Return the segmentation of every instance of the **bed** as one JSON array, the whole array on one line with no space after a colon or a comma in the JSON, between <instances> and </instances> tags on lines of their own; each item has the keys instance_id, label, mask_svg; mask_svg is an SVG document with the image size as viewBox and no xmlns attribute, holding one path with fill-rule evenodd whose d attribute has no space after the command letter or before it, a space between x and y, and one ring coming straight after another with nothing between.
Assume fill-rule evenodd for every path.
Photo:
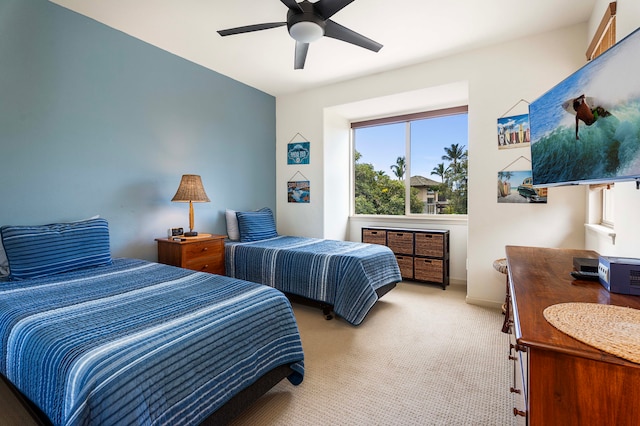
<instances>
[{"instance_id":1,"label":"bed","mask_svg":"<svg viewBox=\"0 0 640 426\"><path fill-rule=\"evenodd\" d=\"M256 283L178 268L137 259L112 259L108 253L108 225L102 218L85 221L36 227L1 227L2 241L9 263L11 281L0 282L0 372L25 400L25 404L42 423L59 425L158 424L225 424L249 403L286 376L294 386L302 382L304 374L304 357L297 326L289 301L281 292Z\"/></svg>"},{"instance_id":2,"label":"bed","mask_svg":"<svg viewBox=\"0 0 640 426\"><path fill-rule=\"evenodd\" d=\"M331 317L330 310L353 325L359 325L379 298L401 281L400 271L394 253L386 246L344 241L277 235L272 212L268 209L248 212L227 211L227 231L230 239L225 242L225 264L227 276L260 283L278 289L291 297L295 301L301 300L314 302L320 305L328 319ZM238 220L235 225L233 215Z\"/></svg>"}]
</instances>

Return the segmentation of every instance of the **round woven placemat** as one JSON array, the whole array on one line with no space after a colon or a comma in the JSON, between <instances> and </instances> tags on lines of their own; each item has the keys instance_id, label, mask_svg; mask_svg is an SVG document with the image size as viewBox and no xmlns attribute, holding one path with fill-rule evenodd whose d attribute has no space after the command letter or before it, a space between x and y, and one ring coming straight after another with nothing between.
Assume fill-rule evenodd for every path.
<instances>
[{"instance_id":1,"label":"round woven placemat","mask_svg":"<svg viewBox=\"0 0 640 426\"><path fill-rule=\"evenodd\" d=\"M640 363L640 310L625 307L592 303L563 303L547 307L543 313L546 320L555 327L561 331L580 341L603 351L636 363Z\"/></svg>"}]
</instances>

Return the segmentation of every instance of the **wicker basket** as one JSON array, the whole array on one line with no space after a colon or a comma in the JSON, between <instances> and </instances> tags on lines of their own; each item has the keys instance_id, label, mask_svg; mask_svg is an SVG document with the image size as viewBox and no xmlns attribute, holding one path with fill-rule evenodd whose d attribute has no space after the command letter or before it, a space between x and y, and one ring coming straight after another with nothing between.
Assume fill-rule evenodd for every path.
<instances>
[{"instance_id":1,"label":"wicker basket","mask_svg":"<svg viewBox=\"0 0 640 426\"><path fill-rule=\"evenodd\" d=\"M420 256L443 257L445 249L444 246L444 237L442 234L420 233L415 233L415 254Z\"/></svg>"},{"instance_id":2,"label":"wicker basket","mask_svg":"<svg viewBox=\"0 0 640 426\"><path fill-rule=\"evenodd\" d=\"M413 255L414 243L413 232L387 232L387 244L390 249L395 253L402 254Z\"/></svg>"},{"instance_id":3,"label":"wicker basket","mask_svg":"<svg viewBox=\"0 0 640 426\"><path fill-rule=\"evenodd\" d=\"M415 279L439 283L443 283L443 261L439 259L432 259L416 258L414 266L415 274Z\"/></svg>"},{"instance_id":4,"label":"wicker basket","mask_svg":"<svg viewBox=\"0 0 640 426\"><path fill-rule=\"evenodd\" d=\"M382 245L386 245L386 232L387 231L383 230L363 229L362 240L363 243L377 244Z\"/></svg>"},{"instance_id":5,"label":"wicker basket","mask_svg":"<svg viewBox=\"0 0 640 426\"><path fill-rule=\"evenodd\" d=\"M398 263L401 273L402 278L409 279L414 279L414 258L407 256L396 255L396 259Z\"/></svg>"}]
</instances>

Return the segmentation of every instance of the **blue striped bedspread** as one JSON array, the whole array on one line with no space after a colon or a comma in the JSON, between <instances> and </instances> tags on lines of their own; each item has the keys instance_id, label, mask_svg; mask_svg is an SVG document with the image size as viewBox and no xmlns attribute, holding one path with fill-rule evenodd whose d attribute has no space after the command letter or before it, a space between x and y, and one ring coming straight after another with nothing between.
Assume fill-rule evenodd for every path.
<instances>
[{"instance_id":1,"label":"blue striped bedspread","mask_svg":"<svg viewBox=\"0 0 640 426\"><path fill-rule=\"evenodd\" d=\"M1 283L0 299L1 372L10 380L57 425L190 425L199 423L238 392L252 384L266 372L280 365L291 365L293 372L289 379L293 384L300 384L304 375L303 352L297 326L289 302L281 292L255 283L133 259L115 259L112 265L29 280Z\"/></svg>"},{"instance_id":2,"label":"blue striped bedspread","mask_svg":"<svg viewBox=\"0 0 640 426\"><path fill-rule=\"evenodd\" d=\"M226 275L233 277L261 283L278 289L282 291L332 305L335 313L354 325L359 325L378 298L375 290L385 285L401 281L400 271L394 253L387 247L373 244L289 236L279 236L274 238L253 242L226 241L225 245Z\"/></svg>"}]
</instances>

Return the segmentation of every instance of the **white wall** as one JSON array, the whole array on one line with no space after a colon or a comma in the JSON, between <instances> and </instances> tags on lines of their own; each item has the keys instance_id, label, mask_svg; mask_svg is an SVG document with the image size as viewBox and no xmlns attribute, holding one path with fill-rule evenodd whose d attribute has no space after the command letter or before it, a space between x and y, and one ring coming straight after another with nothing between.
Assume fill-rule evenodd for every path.
<instances>
[{"instance_id":1,"label":"white wall","mask_svg":"<svg viewBox=\"0 0 640 426\"><path fill-rule=\"evenodd\" d=\"M497 150L497 120L520 99L532 101L583 65L588 29L587 23L479 50L296 94L278 97L276 101L277 119L277 169L276 173L278 228L281 233L339 239L348 219L348 201L344 199L349 184L348 175L349 162L344 163L346 145L344 133L326 123L338 123L343 106L359 103L365 112L370 103L381 98L465 82L469 109L469 207L467 244L463 247L452 247L457 262L451 277L458 279L466 277L468 302L498 306L504 298L504 277L492 268L493 260L504 256L504 246L510 244L555 247L583 247L586 197L583 188L551 188L547 205L498 205L496 193L497 173L521 156L530 158L529 148ZM311 141L311 159L309 166L286 166L286 145L298 131ZM299 169L311 182L311 202L306 205L286 203L286 181ZM413 99L406 109L438 104L437 96L431 99ZM438 223L410 221L406 226L437 227ZM403 113L402 106L392 105L387 113ZM359 239L358 230L349 230L349 239ZM527 160L519 160L520 169L531 168ZM331 178L335 172L339 178Z\"/></svg>"},{"instance_id":2,"label":"white wall","mask_svg":"<svg viewBox=\"0 0 640 426\"><path fill-rule=\"evenodd\" d=\"M634 182L615 183L614 189L615 207L613 230L589 226L586 230L586 247L604 255L634 257L640 257L640 225L637 220L640 210L640 190L637 190ZM616 39L621 40L640 26L640 2L636 0L617 0ZM604 0L599 0L594 9L589 28L589 40L592 37L609 2ZM609 237L611 233L615 234L615 239ZM592 212L591 216L598 216Z\"/></svg>"}]
</instances>

